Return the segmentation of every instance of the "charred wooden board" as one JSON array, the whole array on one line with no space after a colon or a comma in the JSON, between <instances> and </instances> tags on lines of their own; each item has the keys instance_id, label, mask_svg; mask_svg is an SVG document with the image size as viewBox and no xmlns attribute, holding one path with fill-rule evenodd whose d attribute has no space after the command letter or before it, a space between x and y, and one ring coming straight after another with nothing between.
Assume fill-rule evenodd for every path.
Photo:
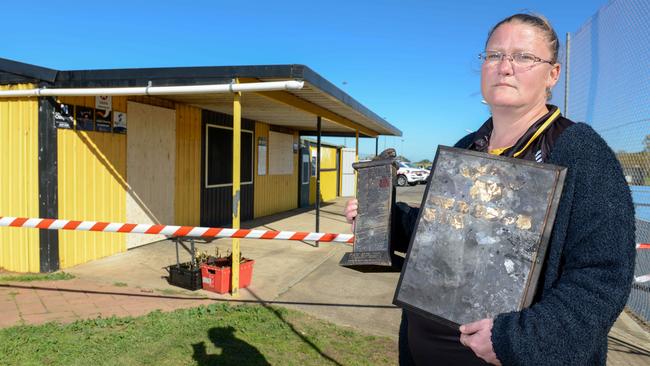
<instances>
[{"instance_id":1,"label":"charred wooden board","mask_svg":"<svg viewBox=\"0 0 650 366\"><path fill-rule=\"evenodd\" d=\"M447 147L439 147L429 182L395 295L394 303L428 317L452 326L494 316L500 313L522 309L530 305L535 291L545 255L555 214L563 185L566 168Z\"/></svg>"}]
</instances>

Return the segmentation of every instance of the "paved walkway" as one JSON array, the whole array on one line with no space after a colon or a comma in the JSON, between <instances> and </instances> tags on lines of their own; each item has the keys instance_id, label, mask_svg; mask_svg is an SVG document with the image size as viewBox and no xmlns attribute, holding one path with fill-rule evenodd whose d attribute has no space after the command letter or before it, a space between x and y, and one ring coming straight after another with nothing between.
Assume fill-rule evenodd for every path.
<instances>
[{"instance_id":1,"label":"paved walkway","mask_svg":"<svg viewBox=\"0 0 650 366\"><path fill-rule=\"evenodd\" d=\"M312 243L259 240L241 240L242 255L256 260L252 284L249 289L242 289L238 299L201 290L194 292L182 290L167 283L164 267L175 262L176 256L173 243L165 241L141 247L133 250L72 268L66 271L75 275L75 279L64 281L20 282L0 283L0 327L22 324L38 324L50 321L71 322L80 319L115 316L140 316L157 309L164 311L210 304L216 301L231 301L236 303L257 302L272 303L301 310L341 325L351 326L369 333L396 338L401 311L391 304L399 273L378 273L364 274L339 266L338 261L350 247L343 244L322 243L316 248ZM616 323L610 335L609 365L650 365L650 335L624 312ZM306 231L313 230L314 211L296 210L292 212L246 223L246 227ZM341 214L344 200L324 207L321 217L321 231L336 232L348 232L349 228ZM197 247L212 254L217 247L223 254L230 246L230 240L220 239ZM187 254L182 253L182 260L190 259Z\"/></svg>"}]
</instances>

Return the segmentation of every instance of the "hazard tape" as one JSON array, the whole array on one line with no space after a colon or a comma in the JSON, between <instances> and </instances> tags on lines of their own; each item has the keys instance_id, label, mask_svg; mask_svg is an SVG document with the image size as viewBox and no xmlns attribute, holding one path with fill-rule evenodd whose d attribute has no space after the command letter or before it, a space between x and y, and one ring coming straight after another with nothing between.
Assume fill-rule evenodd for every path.
<instances>
[{"instance_id":1,"label":"hazard tape","mask_svg":"<svg viewBox=\"0 0 650 366\"><path fill-rule=\"evenodd\" d=\"M635 277L635 283L643 283L650 282L650 274L646 274L648 275L644 275ZM650 249L650 243L637 243L636 245L636 249Z\"/></svg>"},{"instance_id":2,"label":"hazard tape","mask_svg":"<svg viewBox=\"0 0 650 366\"><path fill-rule=\"evenodd\" d=\"M635 282L638 283L643 283L650 282L650 274L646 274L648 275L644 275L635 277Z\"/></svg>"},{"instance_id":3,"label":"hazard tape","mask_svg":"<svg viewBox=\"0 0 650 366\"><path fill-rule=\"evenodd\" d=\"M0 217L0 227L18 227L57 230L67 230L86 231L165 235L172 237L234 238L266 239L273 240L287 240L354 243L354 234L341 234L283 231L203 227L147 224L113 223L107 222L33 218L9 217ZM636 243L636 249L650 249L650 243Z\"/></svg>"},{"instance_id":4,"label":"hazard tape","mask_svg":"<svg viewBox=\"0 0 650 366\"><path fill-rule=\"evenodd\" d=\"M285 240L354 243L354 234L341 234L283 231L240 229L202 227L146 224L112 223L108 222L31 218L9 217L0 217L0 227L13 227L34 228L54 230L66 230L148 234L156 234L174 237L228 238L239 238Z\"/></svg>"}]
</instances>

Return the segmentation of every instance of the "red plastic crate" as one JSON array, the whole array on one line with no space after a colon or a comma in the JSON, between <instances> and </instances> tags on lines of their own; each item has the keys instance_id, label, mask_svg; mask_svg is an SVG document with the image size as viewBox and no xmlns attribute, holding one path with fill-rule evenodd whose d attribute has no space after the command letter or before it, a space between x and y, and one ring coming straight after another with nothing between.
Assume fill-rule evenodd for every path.
<instances>
[{"instance_id":1,"label":"red plastic crate","mask_svg":"<svg viewBox=\"0 0 650 366\"><path fill-rule=\"evenodd\" d=\"M223 294L231 291L231 270L230 266L223 266L203 264L199 267L201 268L202 282L202 289ZM251 284L254 260L248 259L241 263L240 262L239 279L239 288L246 288Z\"/></svg>"}]
</instances>

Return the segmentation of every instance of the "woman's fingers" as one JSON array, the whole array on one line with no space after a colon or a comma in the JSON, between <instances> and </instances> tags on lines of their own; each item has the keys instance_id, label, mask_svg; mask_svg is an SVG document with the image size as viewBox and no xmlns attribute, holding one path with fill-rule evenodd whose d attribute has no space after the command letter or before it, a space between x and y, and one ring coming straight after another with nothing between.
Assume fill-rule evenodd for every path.
<instances>
[{"instance_id":1,"label":"woman's fingers","mask_svg":"<svg viewBox=\"0 0 650 366\"><path fill-rule=\"evenodd\" d=\"M354 219L357 215L358 206L358 202L356 199L352 199L348 201L344 210L344 214L348 223L353 223Z\"/></svg>"}]
</instances>

